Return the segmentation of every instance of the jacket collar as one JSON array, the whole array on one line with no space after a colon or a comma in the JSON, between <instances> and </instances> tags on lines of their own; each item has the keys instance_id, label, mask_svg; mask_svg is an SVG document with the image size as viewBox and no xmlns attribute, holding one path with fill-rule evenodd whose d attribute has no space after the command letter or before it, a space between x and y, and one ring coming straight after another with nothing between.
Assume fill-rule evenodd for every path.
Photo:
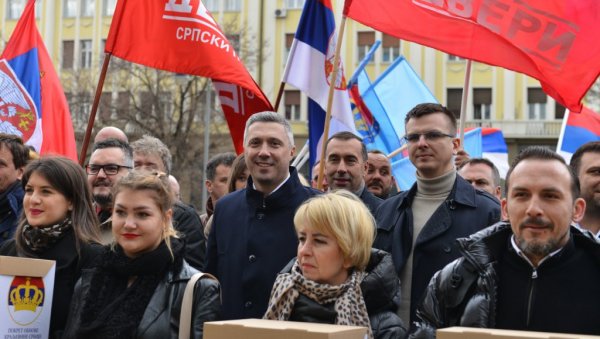
<instances>
[{"instance_id":1,"label":"jacket collar","mask_svg":"<svg viewBox=\"0 0 600 339\"><path fill-rule=\"evenodd\" d=\"M298 176L297 170L293 167L289 166L290 176L288 180L277 190L271 194L265 197L263 193L258 191L253 188L253 183L251 175L248 179L246 190L246 196L249 203L255 207L272 208L281 208L294 203L292 197L294 197L296 193L302 186Z\"/></svg>"},{"instance_id":2,"label":"jacket collar","mask_svg":"<svg viewBox=\"0 0 600 339\"><path fill-rule=\"evenodd\" d=\"M468 182L458 175L457 174L453 187L445 201L449 202L471 207L476 207L476 191ZM411 204L417 192L417 183L415 182L409 191L402 192L400 195L398 209L404 209L410 207Z\"/></svg>"},{"instance_id":3,"label":"jacket collar","mask_svg":"<svg viewBox=\"0 0 600 339\"><path fill-rule=\"evenodd\" d=\"M180 281L189 280L194 274L198 272L197 270L193 268L184 260L183 263L182 267L178 272L174 272L170 271L167 276L167 282L172 283Z\"/></svg>"},{"instance_id":4,"label":"jacket collar","mask_svg":"<svg viewBox=\"0 0 600 339\"><path fill-rule=\"evenodd\" d=\"M164 281L158 285L143 315L137 331L141 338L143 334L169 306L169 301L170 293L168 293L171 284L189 280L193 274L197 272L197 271L184 261L181 269L177 272L169 271Z\"/></svg>"},{"instance_id":5,"label":"jacket collar","mask_svg":"<svg viewBox=\"0 0 600 339\"><path fill-rule=\"evenodd\" d=\"M506 221L501 221L480 231L466 238L457 239L461 251L464 257L470 262L479 267L482 267L494 261L502 251L506 250L508 242L513 233L510 223ZM596 261L600 264L600 244L590 233L582 232L572 225L570 228L570 237L575 246L583 248L593 255Z\"/></svg>"}]
</instances>

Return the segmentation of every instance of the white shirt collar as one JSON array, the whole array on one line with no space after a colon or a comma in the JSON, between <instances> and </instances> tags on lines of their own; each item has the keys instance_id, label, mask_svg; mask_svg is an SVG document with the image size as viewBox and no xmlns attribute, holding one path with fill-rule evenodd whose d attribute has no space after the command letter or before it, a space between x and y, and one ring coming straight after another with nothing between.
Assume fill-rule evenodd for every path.
<instances>
[{"instance_id":1,"label":"white shirt collar","mask_svg":"<svg viewBox=\"0 0 600 339\"><path fill-rule=\"evenodd\" d=\"M552 257L558 253L564 248L562 247L555 251L549 254L545 257L540 260L537 266L537 267L533 264L523 251L520 249L516 243L514 233L511 237L511 243L516 253L530 264L532 268L536 268L540 266L543 262Z\"/></svg>"},{"instance_id":2,"label":"white shirt collar","mask_svg":"<svg viewBox=\"0 0 600 339\"><path fill-rule=\"evenodd\" d=\"M578 223L574 223L574 226L579 229L585 231L587 231L593 234L594 233L584 228ZM597 240L600 240L600 230L598 233L594 235Z\"/></svg>"},{"instance_id":3,"label":"white shirt collar","mask_svg":"<svg viewBox=\"0 0 600 339\"><path fill-rule=\"evenodd\" d=\"M287 176L273 191L266 195L264 196L268 196L273 194L278 190L288 181L290 177L290 173L288 172ZM253 183L253 188L258 191L254 182Z\"/></svg>"}]
</instances>

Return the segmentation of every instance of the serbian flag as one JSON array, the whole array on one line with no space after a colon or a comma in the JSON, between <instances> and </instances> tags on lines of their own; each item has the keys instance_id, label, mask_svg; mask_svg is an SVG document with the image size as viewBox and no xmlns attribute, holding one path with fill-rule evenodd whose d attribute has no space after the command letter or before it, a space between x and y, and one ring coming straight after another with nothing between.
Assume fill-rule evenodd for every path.
<instances>
[{"instance_id":1,"label":"serbian flag","mask_svg":"<svg viewBox=\"0 0 600 339\"><path fill-rule=\"evenodd\" d=\"M481 130L481 157L490 160L495 165L499 172L501 178L505 178L509 168L508 157L508 150L502 130L498 128L482 127ZM465 132L475 129L473 128L466 128ZM470 154L471 158L475 155Z\"/></svg>"},{"instance_id":2,"label":"serbian flag","mask_svg":"<svg viewBox=\"0 0 600 339\"><path fill-rule=\"evenodd\" d=\"M155 68L182 74L189 74L211 78L221 101L223 111L227 120L236 151L240 153L243 149L243 134L246 120L254 113L273 110L272 106L243 64L230 43L204 5L200 0L177 0L159 1L137 0L120 0L117 4L106 43L105 51L125 60Z\"/></svg>"},{"instance_id":3,"label":"serbian flag","mask_svg":"<svg viewBox=\"0 0 600 339\"><path fill-rule=\"evenodd\" d=\"M328 138L323 136L330 82L333 71L334 53L337 39L335 29L334 17L330 0L306 0L304 7L290 51L284 74L283 81L296 87L305 93L309 98L308 110L309 114L309 136L310 162L311 168L319 157L322 143ZM330 124L329 136L341 131L350 131L358 135L356 129L348 95L346 91L346 82L341 61L340 63L335 86Z\"/></svg>"},{"instance_id":4,"label":"serbian flag","mask_svg":"<svg viewBox=\"0 0 600 339\"><path fill-rule=\"evenodd\" d=\"M497 168L501 178L505 178L509 168L508 157L508 149L502 131L498 128L482 128L482 157L491 161Z\"/></svg>"},{"instance_id":5,"label":"serbian flag","mask_svg":"<svg viewBox=\"0 0 600 339\"><path fill-rule=\"evenodd\" d=\"M29 0L3 52L0 56L0 132L17 135L21 137L25 143L32 146L41 154L60 154L77 161L76 146L72 122L67 101L51 60L36 26L35 17L35 0Z\"/></svg>"},{"instance_id":6,"label":"serbian flag","mask_svg":"<svg viewBox=\"0 0 600 339\"><path fill-rule=\"evenodd\" d=\"M598 39L600 32L598 21L600 14L600 1L596 0L477 0L455 1L429 0L346 0L343 14L359 22L396 37L438 49L447 53L524 73L539 80L545 92L573 111L578 113L582 108L581 99L600 74L600 46Z\"/></svg>"},{"instance_id":7,"label":"serbian flag","mask_svg":"<svg viewBox=\"0 0 600 339\"><path fill-rule=\"evenodd\" d=\"M600 115L586 107L584 107L580 114L572 114L567 110L565 113L561 130L558 141L557 152L562 155L566 162L569 163L573 153L581 146L587 142L600 140Z\"/></svg>"}]
</instances>

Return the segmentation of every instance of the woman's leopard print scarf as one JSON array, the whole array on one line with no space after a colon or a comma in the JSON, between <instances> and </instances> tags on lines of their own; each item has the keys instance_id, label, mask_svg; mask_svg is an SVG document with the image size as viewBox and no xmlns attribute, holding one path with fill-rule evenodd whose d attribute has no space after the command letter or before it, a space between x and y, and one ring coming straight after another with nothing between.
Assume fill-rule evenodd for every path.
<instances>
[{"instance_id":1,"label":"woman's leopard print scarf","mask_svg":"<svg viewBox=\"0 0 600 339\"><path fill-rule=\"evenodd\" d=\"M287 320L290 316L297 298L302 294L315 301L321 304L325 304L334 302L334 308L337 313L335 324L339 325L360 326L364 326L368 328L369 339L373 339L369 318L360 287L360 283L366 274L361 271L354 271L344 284L335 286L326 284L321 284L305 278L302 274L297 259L292 268L291 273L280 274L278 275L271 293L269 304L266 312L263 318L275 320Z\"/></svg>"}]
</instances>

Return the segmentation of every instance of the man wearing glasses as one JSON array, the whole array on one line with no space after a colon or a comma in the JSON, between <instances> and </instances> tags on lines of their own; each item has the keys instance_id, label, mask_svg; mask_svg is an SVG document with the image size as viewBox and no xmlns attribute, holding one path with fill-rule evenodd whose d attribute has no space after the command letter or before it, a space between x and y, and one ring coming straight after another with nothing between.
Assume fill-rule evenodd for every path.
<instances>
[{"instance_id":1,"label":"man wearing glasses","mask_svg":"<svg viewBox=\"0 0 600 339\"><path fill-rule=\"evenodd\" d=\"M133 151L129 144L123 141L116 139L108 139L94 144L90 159L86 169L88 176L88 183L91 189L100 221L100 231L103 244L109 244L112 240L112 236L110 219L112 212L113 203L112 188L117 181L128 173L133 167Z\"/></svg>"},{"instance_id":2,"label":"man wearing glasses","mask_svg":"<svg viewBox=\"0 0 600 339\"><path fill-rule=\"evenodd\" d=\"M376 220L378 228L374 247L390 252L393 258L395 269L402 283L400 315L405 324L411 324L415 317L415 310L433 274L455 259L460 256L455 239L469 235L500 220L500 206L497 200L489 194L475 189L457 174L453 159L460 147L460 141L456 136L457 129L455 115L445 107L438 104L427 103L415 106L406 116L405 121L406 141L410 160L417 169L417 180L410 190L401 193L384 201L376 212Z\"/></svg>"}]
</instances>

